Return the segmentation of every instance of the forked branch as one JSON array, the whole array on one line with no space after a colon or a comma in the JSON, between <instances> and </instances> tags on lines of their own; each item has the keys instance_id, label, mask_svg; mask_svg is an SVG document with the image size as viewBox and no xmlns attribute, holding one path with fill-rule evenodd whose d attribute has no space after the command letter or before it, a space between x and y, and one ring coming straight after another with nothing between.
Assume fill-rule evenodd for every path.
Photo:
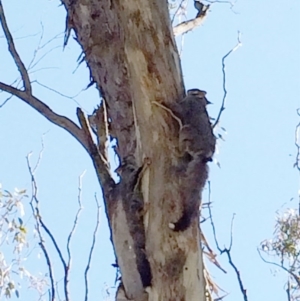
<instances>
[{"instance_id":1,"label":"forked branch","mask_svg":"<svg viewBox=\"0 0 300 301\"><path fill-rule=\"evenodd\" d=\"M234 214L233 216L231 224L231 233L230 244L229 248L224 247L222 250L220 247L217 238L216 234L216 230L212 215L212 211L210 206L208 206L210 220L214 238L218 251L219 249L220 254L226 253L227 255L228 261L234 270L239 284L240 290L243 296L244 301L248 301L247 291L244 286L242 280L240 271L238 269L232 260L231 256L231 252L233 241L233 226ZM210 203L211 189L211 185L209 181L208 185L209 193L209 201Z\"/></svg>"},{"instance_id":2,"label":"forked branch","mask_svg":"<svg viewBox=\"0 0 300 301\"><path fill-rule=\"evenodd\" d=\"M15 96L16 96L28 104L33 108L40 113L51 122L56 125L64 129L69 132L72 136L76 138L87 151L90 154L89 144L88 146L87 140L81 128L80 128L72 121L64 116L59 115L51 110L50 107L34 96L26 91L22 91L18 89L0 82L0 89Z\"/></svg>"},{"instance_id":3,"label":"forked branch","mask_svg":"<svg viewBox=\"0 0 300 301\"><path fill-rule=\"evenodd\" d=\"M223 83L223 97L222 102L218 115L214 124L213 125L213 130L219 122L223 111L225 110L225 105L227 96L226 81L226 77L225 66L226 68L225 62L227 58L228 57L241 46L242 46L241 38L241 34L239 31L238 34L237 43L234 48L231 49L228 53L223 56L222 61L222 65Z\"/></svg>"}]
</instances>

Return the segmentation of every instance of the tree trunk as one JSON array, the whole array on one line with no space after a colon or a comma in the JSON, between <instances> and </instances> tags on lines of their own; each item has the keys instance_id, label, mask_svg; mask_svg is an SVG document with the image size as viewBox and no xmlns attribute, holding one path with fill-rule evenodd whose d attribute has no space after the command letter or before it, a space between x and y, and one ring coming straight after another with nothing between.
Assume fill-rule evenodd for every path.
<instances>
[{"instance_id":1,"label":"tree trunk","mask_svg":"<svg viewBox=\"0 0 300 301\"><path fill-rule=\"evenodd\" d=\"M32 95L31 85L28 74L14 46L13 41L7 26L0 1L1 22L13 57L22 77L24 90L20 90L0 82L0 89L17 96L37 110L52 122L67 130L82 144L92 158L103 192L106 211L110 226L112 241L122 277L116 297L117 300L172 300L204 301L206 292L200 239L199 214L200 194L207 177L207 164L214 149L214 140L206 110L205 91L191 90L186 99L179 58L168 13L167 1L155 0L100 0L61 0L67 11L66 43L72 28L83 50L84 58L89 67L92 81L97 87L103 100L93 115L87 118L78 107L77 114L81 127L77 126L74 122L53 112L49 107ZM117 183L112 179L107 153L107 146L112 138L117 138L116 151L120 159L120 166L117 171L121 181ZM98 146L93 142L91 129L98 138ZM197 119L203 121L199 128Z\"/></svg>"},{"instance_id":2,"label":"tree trunk","mask_svg":"<svg viewBox=\"0 0 300 301\"><path fill-rule=\"evenodd\" d=\"M102 109L107 115L107 127L109 136L117 138L118 145L116 150L120 158L121 166L118 170L121 180L119 184L108 183L104 175L103 166L95 164L100 182L104 191L106 208L112 235L112 240L123 282L117 293L117 299L152 300L205 300L205 283L203 275L202 253L199 238L199 219L194 219L191 226L185 231L176 232L169 228L169 224L178 220L182 210L181 197L182 191L190 187L183 187L175 167L179 165L178 142L180 123L169 110L184 97L184 88L179 57L173 35L166 1L156 0L97 1L71 1L66 0L62 1L66 8L68 31L74 29L77 40L82 47L93 80L96 84L103 99ZM100 118L96 126L106 121Z\"/></svg>"}]
</instances>

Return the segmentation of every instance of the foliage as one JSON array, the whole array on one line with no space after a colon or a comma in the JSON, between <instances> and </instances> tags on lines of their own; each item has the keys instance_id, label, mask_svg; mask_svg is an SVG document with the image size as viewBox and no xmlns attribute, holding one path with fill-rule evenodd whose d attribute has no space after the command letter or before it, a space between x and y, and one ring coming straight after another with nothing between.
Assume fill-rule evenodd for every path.
<instances>
[{"instance_id":1,"label":"foliage","mask_svg":"<svg viewBox=\"0 0 300 301\"><path fill-rule=\"evenodd\" d=\"M45 279L33 276L25 267L25 263L32 250L31 249L28 241L28 231L27 226L23 219L24 219L25 213L23 201L27 197L26 190L21 190L15 189L13 193L2 189L1 183L0 185L0 265L0 300L4 297L11 298L13 293L19 298L19 290L21 286L22 279L26 280L30 287L36 289L40 296L44 290L46 283Z\"/></svg>"},{"instance_id":2,"label":"foliage","mask_svg":"<svg viewBox=\"0 0 300 301\"><path fill-rule=\"evenodd\" d=\"M289 301L291 300L295 301L300 299L300 224L300 219L299 210L293 209L287 209L285 212L277 214L277 219L276 219L274 235L273 239L263 241L261 244L261 250L275 259L272 262L264 260L266 262L270 263L279 267L288 273L287 285L286 289ZM279 264L275 262L279 260Z\"/></svg>"}]
</instances>

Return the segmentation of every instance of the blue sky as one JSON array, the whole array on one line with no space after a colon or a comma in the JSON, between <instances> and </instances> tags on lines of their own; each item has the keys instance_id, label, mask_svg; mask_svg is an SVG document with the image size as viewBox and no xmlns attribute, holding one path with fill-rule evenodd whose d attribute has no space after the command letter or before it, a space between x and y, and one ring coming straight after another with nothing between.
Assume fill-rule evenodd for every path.
<instances>
[{"instance_id":1,"label":"blue sky","mask_svg":"<svg viewBox=\"0 0 300 301\"><path fill-rule=\"evenodd\" d=\"M238 30L242 33L242 46L226 60L226 81L228 96L225 110L220 123L226 129L225 142L218 143L219 152L216 157L222 167L211 164L211 182L214 219L220 246L228 245L230 238L230 226L232 215L236 214L234 225L232 256L241 273L250 300L264 300L283 301L286 297L283 287L285 278L282 272L274 274L274 268L263 263L255 250L261 241L272 236L276 211L286 204L289 208L298 204L289 201L292 197L296 198L299 187L299 175L293 167L295 160L294 131L299 119L295 110L300 107L300 41L299 28L300 2L296 0L280 1L253 1L239 0L231 11L229 4L214 3L204 24L184 37L184 45L182 55L182 66L186 89L197 87L207 91L208 98L213 104L208 108L212 117L217 115L223 96L221 58L236 45ZM72 300L83 300L83 271L92 236L96 215L94 194L101 195L93 167L85 151L71 136L50 123L20 100L13 98L0 110L0 159L0 181L5 189L11 190L15 187L30 189L30 178L27 170L25 156L33 150L33 159L37 158L41 145L41 137L45 133L43 158L37 173L41 206L45 221L54 234L63 250L77 209L78 177L85 170L82 200L84 207L73 243L74 262L70 287ZM25 64L29 64L38 46L43 26L43 43L63 32L65 24L65 12L58 1L28 1L3 0L9 26L16 40L16 46ZM34 69L31 78L68 96L75 96L89 84L89 74L86 64L76 65L81 50L72 38L63 51L63 36L61 35L38 52L37 58L47 54ZM105 216L102 209L101 222L90 278L91 300L99 299L99 292L113 285L115 274L111 265L114 259L108 233ZM76 120L75 110L79 103L85 111L91 113L98 102L98 92L92 87L78 95L75 100L64 97L35 84L34 94L48 104L55 111ZM210 270L217 283L225 290L230 293L226 300L242 300L235 276L224 255L218 259L229 274L224 275L211 266ZM0 82L11 83L19 75L8 53L6 43L0 31ZM40 271L44 266L43 260L32 255L30 260L33 271ZM206 223L204 230L212 247L214 247L210 226ZM58 258L54 257L57 279L61 277L61 270L58 266ZM196 14L190 2L188 11L190 18ZM0 100L4 101L8 96L1 92ZM204 202L207 198L207 191L204 191Z\"/></svg>"}]
</instances>

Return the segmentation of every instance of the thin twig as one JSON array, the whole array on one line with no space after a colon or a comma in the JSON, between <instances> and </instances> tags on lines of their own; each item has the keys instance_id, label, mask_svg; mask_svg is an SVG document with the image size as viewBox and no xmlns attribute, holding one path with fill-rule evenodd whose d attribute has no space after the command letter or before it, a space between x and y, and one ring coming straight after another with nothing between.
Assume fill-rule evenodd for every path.
<instances>
[{"instance_id":1,"label":"thin twig","mask_svg":"<svg viewBox=\"0 0 300 301\"><path fill-rule=\"evenodd\" d=\"M232 247L233 241L233 225L235 214L235 212L232 217L231 224L231 232L230 243L229 250L230 252Z\"/></svg>"},{"instance_id":2,"label":"thin twig","mask_svg":"<svg viewBox=\"0 0 300 301\"><path fill-rule=\"evenodd\" d=\"M226 82L225 61L228 56L235 51L241 46L242 46L241 39L241 34L242 33L238 32L238 37L237 39L238 41L235 47L230 50L222 59L222 65L223 83L223 93L224 91L222 103L217 117L215 123L214 123L212 128L214 129L217 124L219 123L222 113L225 109L226 98L227 96Z\"/></svg>"},{"instance_id":3,"label":"thin twig","mask_svg":"<svg viewBox=\"0 0 300 301\"><path fill-rule=\"evenodd\" d=\"M60 279L60 280L56 282L56 289L57 295L57 299L60 301L62 300L59 293L59 287L58 286L61 281L63 281L63 278Z\"/></svg>"},{"instance_id":4,"label":"thin twig","mask_svg":"<svg viewBox=\"0 0 300 301\"><path fill-rule=\"evenodd\" d=\"M53 92L65 98L73 100L77 105L83 109L81 105L76 99L76 97L80 95L83 91L83 89L79 92L73 96L69 96L58 91L48 86L41 83L37 80L33 80L35 81L32 81L32 83L35 83L43 87L44 88L48 89L48 90Z\"/></svg>"},{"instance_id":5,"label":"thin twig","mask_svg":"<svg viewBox=\"0 0 300 301\"><path fill-rule=\"evenodd\" d=\"M37 169L41 161L44 150L44 137L47 132L43 134L41 140L41 145L42 147L39 153L39 155L36 163L33 169L32 168L32 173L35 174L35 172Z\"/></svg>"},{"instance_id":6,"label":"thin twig","mask_svg":"<svg viewBox=\"0 0 300 301\"><path fill-rule=\"evenodd\" d=\"M300 278L299 280L297 275L296 275L288 269L281 264L282 265L275 263L277 262L272 262L266 260L266 258L265 260L261 254L259 249L257 247L257 250L259 254L259 255L264 262L270 264L274 265L281 268L282 269L292 276L296 282L299 287L300 287Z\"/></svg>"},{"instance_id":7,"label":"thin twig","mask_svg":"<svg viewBox=\"0 0 300 301\"><path fill-rule=\"evenodd\" d=\"M22 78L25 91L19 89L1 82L0 83L0 89L12 95L16 96L28 104L51 122L69 132L86 150L91 157L96 168L98 177L103 187L114 185L114 182L107 168L97 152L97 148L92 141L90 135L85 136L87 132L80 128L78 125L68 118L57 114L48 106L36 97L32 95L30 80L24 64L15 49L12 37L7 26L4 14L1 0L0 1L0 20L9 46L9 50L14 59L17 66L20 71ZM45 44L40 47L44 47L48 42Z\"/></svg>"},{"instance_id":8,"label":"thin twig","mask_svg":"<svg viewBox=\"0 0 300 301\"><path fill-rule=\"evenodd\" d=\"M62 36L62 33L57 34L52 38L48 40L48 41L41 45L44 35L44 27L42 23L41 22L41 27L42 31L40 37L37 48L34 51L33 56L29 64L27 69L29 70L33 68L47 55L52 51L58 48L62 48L62 46L56 46L52 48L44 54L37 60L36 61L36 57L39 51L41 50L49 44L61 36Z\"/></svg>"},{"instance_id":9,"label":"thin twig","mask_svg":"<svg viewBox=\"0 0 300 301\"><path fill-rule=\"evenodd\" d=\"M212 0L207 0L205 1L212 4L216 3L223 4L230 4L230 9L235 13L232 8L233 8L237 1L237 0L234 2L229 1L215 0L210 1Z\"/></svg>"},{"instance_id":10,"label":"thin twig","mask_svg":"<svg viewBox=\"0 0 300 301\"><path fill-rule=\"evenodd\" d=\"M294 167L296 167L300 173L300 122L299 122L296 127L295 130L295 145L297 149L296 156L296 160L294 164ZM300 118L300 108L298 108L297 110L297 114Z\"/></svg>"},{"instance_id":11,"label":"thin twig","mask_svg":"<svg viewBox=\"0 0 300 301\"><path fill-rule=\"evenodd\" d=\"M8 97L7 98L1 105L0 103L0 108L1 108L14 96L12 95L11 95Z\"/></svg>"},{"instance_id":12,"label":"thin twig","mask_svg":"<svg viewBox=\"0 0 300 301\"><path fill-rule=\"evenodd\" d=\"M18 87L20 83L21 81L22 83L22 80L18 78L16 79L9 85L12 86L13 86L15 83L17 88ZM12 97L16 95L11 94L0 106L0 108L4 106L11 98L14 98ZM1 90L0 93L6 92L7 91Z\"/></svg>"},{"instance_id":13,"label":"thin twig","mask_svg":"<svg viewBox=\"0 0 300 301\"><path fill-rule=\"evenodd\" d=\"M85 285L85 299L83 300L87 301L88 299L88 273L90 268L92 257L96 242L96 239L100 222L100 211L101 207L100 206L96 195L95 194L95 199L97 207L97 212L96 225L93 234L92 244L90 250L89 254L88 259L87 265L84 273Z\"/></svg>"},{"instance_id":14,"label":"thin twig","mask_svg":"<svg viewBox=\"0 0 300 301\"><path fill-rule=\"evenodd\" d=\"M237 276L238 281L240 288L241 291L244 298L244 301L248 301L246 289L244 288L243 283L241 279L240 273L239 271L233 262L231 256L230 252L232 247L233 241L233 222L235 214L233 215L231 223L231 234L230 245L229 249L227 248L221 249L219 246L218 241L216 237L216 231L215 226L213 220L211 208L209 205L208 207L210 218L211 224L214 238L217 248L220 252L221 254L226 253L228 258L229 263L233 268ZM209 181L208 183L209 197L209 201L210 203L211 189L211 185Z\"/></svg>"},{"instance_id":15,"label":"thin twig","mask_svg":"<svg viewBox=\"0 0 300 301\"><path fill-rule=\"evenodd\" d=\"M209 260L217 266L222 272L227 273L226 270L223 269L219 263L216 258L217 257L216 255L210 247L207 242L205 237L202 233L200 234L201 240L201 241L204 245L207 248L208 252L203 251L207 256ZM209 210L209 217L204 220L210 219L212 222L211 215L211 208L210 208L212 203L211 200L211 192L210 181L208 181L208 203L205 203L205 204ZM204 204L201 204L201 209L203 208ZM217 249L220 251L220 248ZM216 242L216 237L215 240Z\"/></svg>"},{"instance_id":16,"label":"thin twig","mask_svg":"<svg viewBox=\"0 0 300 301\"><path fill-rule=\"evenodd\" d=\"M0 21L8 44L8 48L11 55L21 75L24 87L24 89L26 92L31 94L31 85L28 73L25 66L22 61L15 47L14 43L13 38L8 27L2 4L2 1L0 0Z\"/></svg>"},{"instance_id":17,"label":"thin twig","mask_svg":"<svg viewBox=\"0 0 300 301\"><path fill-rule=\"evenodd\" d=\"M230 265L232 266L237 276L238 281L240 288L241 291L244 299L244 301L248 301L247 294L247 292L243 285L243 283L240 274L239 270L237 268L233 262L231 257L230 250L225 248L222 252L227 254Z\"/></svg>"},{"instance_id":18,"label":"thin twig","mask_svg":"<svg viewBox=\"0 0 300 301\"><path fill-rule=\"evenodd\" d=\"M28 65L28 71L32 69L40 63L48 54L57 49L62 48L61 46L56 46L52 48L42 55L38 60L34 61L35 59L36 54L34 53L33 61ZM41 48L39 48L34 51L35 52L37 53Z\"/></svg>"},{"instance_id":19,"label":"thin twig","mask_svg":"<svg viewBox=\"0 0 300 301\"><path fill-rule=\"evenodd\" d=\"M28 169L31 177L32 193L32 197L30 203L31 208L35 219L36 221L36 229L40 240L39 245L40 246L45 257L48 268L50 281L51 285L51 296L50 300L55 301L55 286L54 275L50 257L46 248L44 239L41 230L41 226L40 219L41 219L38 206L39 202L37 198L38 189L36 183L33 170L32 170L29 159L31 154L31 153L26 156Z\"/></svg>"},{"instance_id":20,"label":"thin twig","mask_svg":"<svg viewBox=\"0 0 300 301\"><path fill-rule=\"evenodd\" d=\"M217 248L221 254L222 252L222 250L219 245L218 242L216 235L216 231L214 223L212 216L211 206L208 206L210 220L213 233L214 238ZM211 202L210 198L211 196L211 184L209 180L208 183L208 188L209 198L209 202Z\"/></svg>"},{"instance_id":21,"label":"thin twig","mask_svg":"<svg viewBox=\"0 0 300 301\"><path fill-rule=\"evenodd\" d=\"M27 157L27 163L29 172L31 176L33 188L33 193L32 200L30 204L36 220L37 229L40 239L40 245L45 255L47 263L51 264L49 254L48 254L40 228L42 228L46 232L50 239L61 261L66 275L68 268L66 262L63 257L62 253L57 243L57 242L52 233L43 221L40 213L39 206L39 201L37 195L38 190L35 179L34 174L38 167L40 163L42 157L42 153L44 149L44 144L42 138L42 148L39 155L37 162L34 168L32 170L29 159L30 153ZM52 266L48 265L50 277L51 285L52 297L54 301L55 292L54 283L54 279L52 270ZM69 300L67 294L66 296L66 300ZM35 202L35 205L32 203Z\"/></svg>"},{"instance_id":22,"label":"thin twig","mask_svg":"<svg viewBox=\"0 0 300 301\"><path fill-rule=\"evenodd\" d=\"M1 0L0 1L0 21L9 47L9 51L13 58L18 68L21 75L24 87L24 91L18 89L8 85L4 83L0 83L0 89L6 92L18 97L35 109L50 121L66 130L77 139L88 152L90 154L90 150L87 142L83 132L74 122L67 118L59 115L54 112L45 104L37 98L32 95L32 91L29 76L24 64L16 50L12 36L8 28L5 17ZM43 48L48 42L42 46Z\"/></svg>"},{"instance_id":23,"label":"thin twig","mask_svg":"<svg viewBox=\"0 0 300 301\"><path fill-rule=\"evenodd\" d=\"M30 94L8 85L4 83L0 82L0 89L16 96L24 101L41 114L51 122L56 125L64 129L69 132L72 136L78 140L87 151L90 155L90 149L86 138L81 128L76 125L73 121L69 119L64 116L59 115L50 109L51 108L37 98Z\"/></svg>"},{"instance_id":24,"label":"thin twig","mask_svg":"<svg viewBox=\"0 0 300 301\"><path fill-rule=\"evenodd\" d=\"M73 226L68 236L67 241L67 252L68 256L67 265L67 269L65 270L64 281L64 288L66 299L68 301L69 299L68 282L69 284L69 273L71 269L72 259L70 245L74 232L75 234L76 225L77 227L79 217L82 210L83 209L81 201L82 193L82 179L86 172L85 170L79 177L78 192L78 210L75 217L74 221Z\"/></svg>"},{"instance_id":25,"label":"thin twig","mask_svg":"<svg viewBox=\"0 0 300 301\"><path fill-rule=\"evenodd\" d=\"M171 24L173 24L174 21L177 14L182 7L182 5L185 0L181 0L181 1L176 10L174 13L174 14L172 18Z\"/></svg>"},{"instance_id":26,"label":"thin twig","mask_svg":"<svg viewBox=\"0 0 300 301\"><path fill-rule=\"evenodd\" d=\"M291 288L290 281L288 278L288 282L287 286L288 286L286 290L287 294L288 301L291 301L290 288Z\"/></svg>"}]
</instances>

